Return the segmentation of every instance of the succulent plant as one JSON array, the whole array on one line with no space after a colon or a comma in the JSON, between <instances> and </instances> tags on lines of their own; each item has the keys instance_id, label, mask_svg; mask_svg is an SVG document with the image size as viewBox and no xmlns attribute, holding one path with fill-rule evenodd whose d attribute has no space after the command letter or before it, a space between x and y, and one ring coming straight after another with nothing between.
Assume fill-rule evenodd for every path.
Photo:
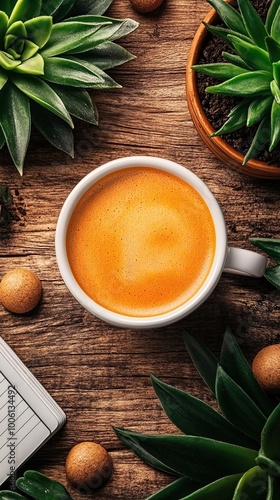
<instances>
[{"instance_id":1,"label":"succulent plant","mask_svg":"<svg viewBox=\"0 0 280 500\"><path fill-rule=\"evenodd\" d=\"M250 238L250 242L265 252L276 264L272 266L267 267L264 275L267 280L277 288L280 290L280 239L268 238Z\"/></svg>"},{"instance_id":2,"label":"succulent plant","mask_svg":"<svg viewBox=\"0 0 280 500\"><path fill-rule=\"evenodd\" d=\"M102 16L113 0L1 0L0 12L0 149L6 144L12 159L21 175L29 143L32 123L53 146L73 156L73 117L80 119L92 124L98 124L97 110L88 92L91 89L105 89L121 87L105 71L133 58L132 54L117 44L115 40L133 31L139 24L130 19L116 19Z\"/></svg>"},{"instance_id":3,"label":"succulent plant","mask_svg":"<svg viewBox=\"0 0 280 500\"><path fill-rule=\"evenodd\" d=\"M220 80L222 82L207 87L206 92L240 97L238 104L232 108L221 128L213 133L212 136L227 134L243 127L249 127L256 126L256 131L249 148L244 157L243 164L255 156L268 144L269 153L279 144L280 137L280 0L272 0L264 23L252 5L249 0L238 0L238 9L223 0L207 0L214 8L224 23L225 27L216 26L204 23L209 32L225 41L229 48L229 52L225 51L221 52L226 62L193 65L192 69Z\"/></svg>"},{"instance_id":4,"label":"succulent plant","mask_svg":"<svg viewBox=\"0 0 280 500\"><path fill-rule=\"evenodd\" d=\"M115 428L116 435L146 463L162 471L179 477L168 486L150 496L148 500L250 500L280 500L280 404L276 398L272 398L263 391L254 377L251 369L235 337L228 327L224 336L220 360L201 342L188 333L184 333L184 341L191 357L201 376L216 398L219 411L199 399L160 380L152 375L151 380L155 391L167 416L182 433L175 435L156 435L142 434L122 428Z\"/></svg>"}]
</instances>

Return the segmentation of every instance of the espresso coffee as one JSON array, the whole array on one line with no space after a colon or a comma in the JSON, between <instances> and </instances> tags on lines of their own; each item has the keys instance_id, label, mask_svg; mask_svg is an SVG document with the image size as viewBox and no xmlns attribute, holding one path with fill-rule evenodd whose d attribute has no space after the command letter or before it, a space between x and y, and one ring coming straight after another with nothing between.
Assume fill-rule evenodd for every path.
<instances>
[{"instance_id":1,"label":"espresso coffee","mask_svg":"<svg viewBox=\"0 0 280 500\"><path fill-rule=\"evenodd\" d=\"M200 195L188 184L174 175L156 168L139 166L118 170L105 176L86 191L75 207L67 229L66 244L69 263L75 278L86 294L96 302L107 309L120 314L142 317L154 316L168 312L187 302L201 287L207 278L214 258L216 243L215 228L209 209Z\"/></svg>"}]
</instances>

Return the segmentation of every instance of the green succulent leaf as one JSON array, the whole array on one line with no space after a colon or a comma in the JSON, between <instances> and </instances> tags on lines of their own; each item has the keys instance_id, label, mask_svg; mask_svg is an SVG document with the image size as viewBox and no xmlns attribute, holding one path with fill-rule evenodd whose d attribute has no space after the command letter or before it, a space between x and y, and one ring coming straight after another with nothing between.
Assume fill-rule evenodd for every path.
<instances>
[{"instance_id":1,"label":"green succulent leaf","mask_svg":"<svg viewBox=\"0 0 280 500\"><path fill-rule=\"evenodd\" d=\"M52 29L52 16L40 16L34 19L31 19L25 22L24 25L26 29L28 38L35 44L40 48L42 48L46 44L50 37Z\"/></svg>"},{"instance_id":2,"label":"green succulent leaf","mask_svg":"<svg viewBox=\"0 0 280 500\"><path fill-rule=\"evenodd\" d=\"M1 5L1 10L5 12L8 16L10 16L14 8L17 1L18 0L2 0Z\"/></svg>"},{"instance_id":3,"label":"green succulent leaf","mask_svg":"<svg viewBox=\"0 0 280 500\"><path fill-rule=\"evenodd\" d=\"M216 395L218 404L224 416L234 425L240 429L249 436L259 442L262 429L266 421L266 418L259 408L240 386L219 366L217 370L216 387ZM253 419L250 417L254 415Z\"/></svg>"},{"instance_id":4,"label":"green succulent leaf","mask_svg":"<svg viewBox=\"0 0 280 500\"><path fill-rule=\"evenodd\" d=\"M51 0L53 1L43 2L42 5L41 12L43 15L52 16L59 8L63 3L64 5L65 0Z\"/></svg>"},{"instance_id":5,"label":"green succulent leaf","mask_svg":"<svg viewBox=\"0 0 280 500\"><path fill-rule=\"evenodd\" d=\"M248 150L245 156L244 155L243 165L252 158L254 158L264 147L269 141L271 128L270 121L270 116L266 115L260 123L258 127L254 137Z\"/></svg>"},{"instance_id":6,"label":"green succulent leaf","mask_svg":"<svg viewBox=\"0 0 280 500\"><path fill-rule=\"evenodd\" d=\"M261 448L263 453L269 458L273 460L280 460L280 443L279 439L280 431L280 402L268 418L266 423L262 430L261 437Z\"/></svg>"},{"instance_id":7,"label":"green succulent leaf","mask_svg":"<svg viewBox=\"0 0 280 500\"><path fill-rule=\"evenodd\" d=\"M145 454L152 456L176 473L190 478L195 481L206 482L211 482L228 475L244 472L254 465L257 454L255 450L196 436L164 436L143 435L123 429L115 428L115 431L120 439L131 448L144 460Z\"/></svg>"},{"instance_id":8,"label":"green succulent leaf","mask_svg":"<svg viewBox=\"0 0 280 500\"><path fill-rule=\"evenodd\" d=\"M229 326L227 328L224 335L221 352L220 360L220 364L223 369L246 393L255 403L260 409L265 416L269 416L275 407L275 403L271 399L263 390L259 385L254 376L252 370L243 353L238 343Z\"/></svg>"},{"instance_id":9,"label":"green succulent leaf","mask_svg":"<svg viewBox=\"0 0 280 500\"><path fill-rule=\"evenodd\" d=\"M28 97L20 92L16 86L9 82L8 81L0 93L0 106L1 110L0 119L0 125L3 132L8 149L15 165L19 173L22 175L24 161L29 142L31 125L29 102ZM21 126L24 121L25 127Z\"/></svg>"},{"instance_id":10,"label":"green succulent leaf","mask_svg":"<svg viewBox=\"0 0 280 500\"><path fill-rule=\"evenodd\" d=\"M190 356L198 372L206 384L215 396L216 375L219 362L216 356L200 341L188 332L183 332L183 338L184 342Z\"/></svg>"},{"instance_id":11,"label":"green succulent leaf","mask_svg":"<svg viewBox=\"0 0 280 500\"><path fill-rule=\"evenodd\" d=\"M278 500L280 497L280 483L278 478L271 475L268 475L268 491L267 495L266 500Z\"/></svg>"},{"instance_id":12,"label":"green succulent leaf","mask_svg":"<svg viewBox=\"0 0 280 500\"><path fill-rule=\"evenodd\" d=\"M162 489L148 497L146 500L170 500L172 497L172 500L182 500L185 495L188 495L196 490L200 489L201 485L197 482L193 481L186 477L181 477Z\"/></svg>"},{"instance_id":13,"label":"green succulent leaf","mask_svg":"<svg viewBox=\"0 0 280 500\"><path fill-rule=\"evenodd\" d=\"M48 58L68 52L77 48L79 53L82 49L83 45L93 33L97 32L108 25L111 27L112 22L104 18L97 18L88 16L88 22L84 22L77 20L78 18L65 22L54 24L51 34L48 41L40 53L44 58Z\"/></svg>"},{"instance_id":14,"label":"green succulent leaf","mask_svg":"<svg viewBox=\"0 0 280 500\"><path fill-rule=\"evenodd\" d=\"M110 69L129 61L135 58L131 53L122 47L113 42L105 42L98 45L92 49L83 53L79 54L79 61L85 61L96 66L101 69L104 70Z\"/></svg>"},{"instance_id":15,"label":"green succulent leaf","mask_svg":"<svg viewBox=\"0 0 280 500\"><path fill-rule=\"evenodd\" d=\"M266 269L265 274L265 278L273 285L278 289L280 290L280 267L279 265L277 266Z\"/></svg>"},{"instance_id":16,"label":"green succulent leaf","mask_svg":"<svg viewBox=\"0 0 280 500\"><path fill-rule=\"evenodd\" d=\"M206 64L192 65L191 69L195 70L194 71L202 73L206 75L214 77L218 79L222 79L223 80L232 78L238 75L244 74L247 71L242 68L233 64L227 63L210 63Z\"/></svg>"},{"instance_id":17,"label":"green succulent leaf","mask_svg":"<svg viewBox=\"0 0 280 500\"><path fill-rule=\"evenodd\" d=\"M72 9L76 2L76 0L64 0L62 4L57 8L53 15L54 21L57 22L64 21L66 17L70 15Z\"/></svg>"},{"instance_id":18,"label":"green succulent leaf","mask_svg":"<svg viewBox=\"0 0 280 500\"><path fill-rule=\"evenodd\" d=\"M278 8L275 13L273 21L271 25L270 35L278 42L280 42L280 8Z\"/></svg>"},{"instance_id":19,"label":"green succulent leaf","mask_svg":"<svg viewBox=\"0 0 280 500\"><path fill-rule=\"evenodd\" d=\"M203 21L203 23L206 28L212 35L216 36L222 40L226 43L231 47L232 47L232 45L228 38L228 35L233 35L238 37L248 42L250 42L251 41L249 37L249 36L244 35L236 31L221 27L220 26L212 25Z\"/></svg>"},{"instance_id":20,"label":"green succulent leaf","mask_svg":"<svg viewBox=\"0 0 280 500\"><path fill-rule=\"evenodd\" d=\"M35 500L52 500L56 499L63 500L72 500L72 498L68 492L62 484L56 481L51 479L44 475L36 471L31 470L27 470L22 477L19 477L16 481L16 486L23 492Z\"/></svg>"},{"instance_id":21,"label":"green succulent leaf","mask_svg":"<svg viewBox=\"0 0 280 500\"><path fill-rule=\"evenodd\" d=\"M0 11L0 40L4 40L3 39L6 33L8 25L8 19L9 19L6 13L2 11Z\"/></svg>"},{"instance_id":22,"label":"green succulent leaf","mask_svg":"<svg viewBox=\"0 0 280 500\"><path fill-rule=\"evenodd\" d=\"M159 399L166 414L171 421L185 434L206 437L217 440L239 445L247 446L251 448L256 448L256 443L241 432L221 415L214 410L208 405L202 401L176 388L161 381L152 375L151 378L154 390Z\"/></svg>"},{"instance_id":23,"label":"green succulent leaf","mask_svg":"<svg viewBox=\"0 0 280 500\"><path fill-rule=\"evenodd\" d=\"M267 14L265 24L266 29L268 33L271 33L271 27L274 19L276 15L277 11L280 6L280 4L279 0L272 0L272 2L270 4Z\"/></svg>"},{"instance_id":24,"label":"green succulent leaf","mask_svg":"<svg viewBox=\"0 0 280 500\"><path fill-rule=\"evenodd\" d=\"M30 98L53 113L61 118L73 128L73 123L70 115L64 105L62 101L49 85L38 77L25 76L19 75L14 74L12 78L13 82L20 91L25 94Z\"/></svg>"},{"instance_id":25,"label":"green succulent leaf","mask_svg":"<svg viewBox=\"0 0 280 500\"><path fill-rule=\"evenodd\" d=\"M8 71L13 70L22 63L20 62L22 61L16 60L11 56L10 56L6 53L4 51L0 51L0 64L1 68Z\"/></svg>"},{"instance_id":26,"label":"green succulent leaf","mask_svg":"<svg viewBox=\"0 0 280 500\"><path fill-rule=\"evenodd\" d=\"M20 494L16 492L14 492L10 490L3 490L1 491L0 492L0 500L27 500L27 497Z\"/></svg>"},{"instance_id":27,"label":"green succulent leaf","mask_svg":"<svg viewBox=\"0 0 280 500\"><path fill-rule=\"evenodd\" d=\"M180 500L216 500L220 498L224 500L232 500L235 488L238 482L242 476L242 474L236 474L227 476L217 480L207 485L202 487L198 490L192 493L187 496L185 496Z\"/></svg>"},{"instance_id":28,"label":"green succulent leaf","mask_svg":"<svg viewBox=\"0 0 280 500\"><path fill-rule=\"evenodd\" d=\"M245 125L246 125L248 112L248 108L249 104L248 104L241 102L237 110L236 109L234 113L231 113L229 117L219 130L214 132L211 136L212 137L217 136L231 132L232 132L239 129Z\"/></svg>"},{"instance_id":29,"label":"green succulent leaf","mask_svg":"<svg viewBox=\"0 0 280 500\"><path fill-rule=\"evenodd\" d=\"M266 238L250 238L249 241L254 245L262 250L278 264L280 264L280 239Z\"/></svg>"},{"instance_id":30,"label":"green succulent leaf","mask_svg":"<svg viewBox=\"0 0 280 500\"><path fill-rule=\"evenodd\" d=\"M61 150L69 155L73 158L74 156L74 146L73 133L71 127L63 120L51 112L35 103L32 103L31 110L32 121L37 129L46 140L56 148Z\"/></svg>"},{"instance_id":31,"label":"green succulent leaf","mask_svg":"<svg viewBox=\"0 0 280 500\"><path fill-rule=\"evenodd\" d=\"M267 51L259 47L245 41L244 41L237 37L228 34L228 38L232 43L238 55L244 60L246 64L254 69L267 71L267 72L271 73L272 69L271 61L270 60Z\"/></svg>"},{"instance_id":32,"label":"green succulent leaf","mask_svg":"<svg viewBox=\"0 0 280 500\"><path fill-rule=\"evenodd\" d=\"M280 47L280 43L270 36L269 35L266 39L266 44L267 50L271 63L274 63L279 61Z\"/></svg>"},{"instance_id":33,"label":"green succulent leaf","mask_svg":"<svg viewBox=\"0 0 280 500\"><path fill-rule=\"evenodd\" d=\"M17 73L25 74L30 75L43 75L44 73L44 61L40 54L36 54L36 55L24 61L20 64L14 68L14 72Z\"/></svg>"},{"instance_id":34,"label":"green succulent leaf","mask_svg":"<svg viewBox=\"0 0 280 500\"><path fill-rule=\"evenodd\" d=\"M260 70L259 71L255 71L242 74L228 80L217 85L207 87L206 91L211 93L240 96L244 96L261 93L263 94L267 93L268 95L270 92L270 83L272 79L272 74L266 71Z\"/></svg>"},{"instance_id":35,"label":"green succulent leaf","mask_svg":"<svg viewBox=\"0 0 280 500\"><path fill-rule=\"evenodd\" d=\"M251 71L251 68L243 61L241 57L235 54L224 51L223 50L222 55L229 63L234 64L234 65L244 69L247 70Z\"/></svg>"},{"instance_id":36,"label":"green succulent leaf","mask_svg":"<svg viewBox=\"0 0 280 500\"><path fill-rule=\"evenodd\" d=\"M265 500L266 498L268 477L266 473L258 466L253 467L243 474L236 487L232 500L240 500L241 498L245 498L257 500Z\"/></svg>"},{"instance_id":37,"label":"green succulent leaf","mask_svg":"<svg viewBox=\"0 0 280 500\"><path fill-rule=\"evenodd\" d=\"M55 58L51 58L45 59L44 79L50 82L68 86L97 89L118 88L120 87L110 76L97 67L70 57L61 58L57 57Z\"/></svg>"},{"instance_id":38,"label":"green succulent leaf","mask_svg":"<svg viewBox=\"0 0 280 500\"><path fill-rule=\"evenodd\" d=\"M259 47L265 50L266 48L265 39L268 34L267 30L259 15L252 5L249 0L238 0L239 9L245 26L248 33L253 42Z\"/></svg>"},{"instance_id":39,"label":"green succulent leaf","mask_svg":"<svg viewBox=\"0 0 280 500\"><path fill-rule=\"evenodd\" d=\"M60 85L51 84L52 88L62 101L70 114L83 121L96 125L98 124L98 114L97 109L87 91L83 89L79 88L74 89L69 87L64 87Z\"/></svg>"},{"instance_id":40,"label":"green succulent leaf","mask_svg":"<svg viewBox=\"0 0 280 500\"><path fill-rule=\"evenodd\" d=\"M224 22L229 28L233 30L246 36L249 36L245 26L242 18L240 14L231 5L227 3L222 0L207 0L209 4L213 7Z\"/></svg>"},{"instance_id":41,"label":"green succulent leaf","mask_svg":"<svg viewBox=\"0 0 280 500\"><path fill-rule=\"evenodd\" d=\"M275 99L272 104L271 113L271 134L269 150L270 152L279 144L280 136L280 105Z\"/></svg>"},{"instance_id":42,"label":"green succulent leaf","mask_svg":"<svg viewBox=\"0 0 280 500\"><path fill-rule=\"evenodd\" d=\"M280 76L280 61L273 63L272 68L273 70L273 74L274 80L272 80L272 82L275 81L278 87L277 91L277 98L279 95ZM276 96L273 94L275 98L276 98Z\"/></svg>"},{"instance_id":43,"label":"green succulent leaf","mask_svg":"<svg viewBox=\"0 0 280 500\"><path fill-rule=\"evenodd\" d=\"M252 126L258 123L270 112L272 105L273 101L273 97L271 96L266 96L264 97L260 96L252 101L248 108L247 124L247 128L248 127Z\"/></svg>"},{"instance_id":44,"label":"green succulent leaf","mask_svg":"<svg viewBox=\"0 0 280 500\"><path fill-rule=\"evenodd\" d=\"M41 10L42 4L42 0L32 0L32 2L29 0L18 0L15 5L11 13L9 20L9 25L11 25L17 21L21 21L23 22L28 20L31 18L39 16Z\"/></svg>"}]
</instances>

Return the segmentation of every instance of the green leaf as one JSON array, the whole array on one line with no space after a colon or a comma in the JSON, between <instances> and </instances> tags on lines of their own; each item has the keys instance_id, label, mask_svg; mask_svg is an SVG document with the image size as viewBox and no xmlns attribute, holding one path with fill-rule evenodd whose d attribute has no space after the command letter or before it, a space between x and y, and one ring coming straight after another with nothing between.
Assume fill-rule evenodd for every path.
<instances>
[{"instance_id":1,"label":"green leaf","mask_svg":"<svg viewBox=\"0 0 280 500\"><path fill-rule=\"evenodd\" d=\"M228 39L228 35L234 35L248 42L250 42L250 38L249 37L238 32L227 28L219 27L221 26L212 25L203 21L202 23L212 35L216 36L225 42L231 47L233 47L231 43Z\"/></svg>"},{"instance_id":2,"label":"green leaf","mask_svg":"<svg viewBox=\"0 0 280 500\"><path fill-rule=\"evenodd\" d=\"M210 86L206 88L206 91L210 93L230 95L243 96L261 93L264 94L270 94L270 83L272 79L272 75L268 72L260 70L249 73L245 73L241 75L235 77L227 81L214 86Z\"/></svg>"},{"instance_id":3,"label":"green leaf","mask_svg":"<svg viewBox=\"0 0 280 500\"><path fill-rule=\"evenodd\" d=\"M41 55L40 54L36 54L36 55L24 61L14 69L14 72L22 74L35 75L43 75L44 73L44 61Z\"/></svg>"},{"instance_id":4,"label":"green leaf","mask_svg":"<svg viewBox=\"0 0 280 500\"><path fill-rule=\"evenodd\" d=\"M246 70L252 71L251 70L251 68L245 63L241 57L235 54L229 53L225 51L223 51L222 54L223 57L229 62Z\"/></svg>"},{"instance_id":5,"label":"green leaf","mask_svg":"<svg viewBox=\"0 0 280 500\"><path fill-rule=\"evenodd\" d=\"M207 0L209 4L213 7L224 22L229 28L248 37L248 34L245 26L241 16L231 5L227 3L222 0Z\"/></svg>"},{"instance_id":6,"label":"green leaf","mask_svg":"<svg viewBox=\"0 0 280 500\"><path fill-rule=\"evenodd\" d=\"M0 149L2 149L6 142L5 139L1 126L0 129Z\"/></svg>"},{"instance_id":7,"label":"green leaf","mask_svg":"<svg viewBox=\"0 0 280 500\"><path fill-rule=\"evenodd\" d=\"M259 442L262 429L266 421L265 416L253 401L239 385L219 366L217 371L216 386L216 396L218 404L224 416L234 425L257 442ZM251 418L253 414L255 418Z\"/></svg>"},{"instance_id":8,"label":"green leaf","mask_svg":"<svg viewBox=\"0 0 280 500\"><path fill-rule=\"evenodd\" d=\"M110 77L103 71L96 67L81 63L78 59L62 58L57 57L55 58L51 58L45 59L44 75L44 79L53 83L57 83L63 85L77 87L81 87L98 89L115 88L120 88L120 86Z\"/></svg>"},{"instance_id":9,"label":"green leaf","mask_svg":"<svg viewBox=\"0 0 280 500\"><path fill-rule=\"evenodd\" d=\"M278 86L280 86L280 61L273 63L272 67L273 69L273 76L275 81L277 82Z\"/></svg>"},{"instance_id":10,"label":"green leaf","mask_svg":"<svg viewBox=\"0 0 280 500\"><path fill-rule=\"evenodd\" d=\"M10 81L6 84L0 93L0 107L1 111L0 118L0 125L2 129L8 149L15 165L21 175L23 172L23 167L27 149L29 144L31 123L28 97L18 90Z\"/></svg>"},{"instance_id":11,"label":"green leaf","mask_svg":"<svg viewBox=\"0 0 280 500\"><path fill-rule=\"evenodd\" d=\"M243 472L254 465L258 453L254 450L197 436L184 436L168 435L158 436L140 434L123 429L114 429L121 440L136 452L139 457L145 460L145 453L153 457L178 474L188 477L195 481L205 482L210 482L225 476Z\"/></svg>"},{"instance_id":12,"label":"green leaf","mask_svg":"<svg viewBox=\"0 0 280 500\"><path fill-rule=\"evenodd\" d=\"M182 500L183 497L195 491L202 486L198 483L193 481L185 477L181 477L162 489L148 497L146 500Z\"/></svg>"},{"instance_id":13,"label":"green leaf","mask_svg":"<svg viewBox=\"0 0 280 500\"><path fill-rule=\"evenodd\" d=\"M36 54L37 54L39 47L31 41L30 40L26 40L24 45L24 49L21 56L21 60L24 61L31 58L32 57Z\"/></svg>"},{"instance_id":14,"label":"green leaf","mask_svg":"<svg viewBox=\"0 0 280 500\"><path fill-rule=\"evenodd\" d=\"M105 42L98 45L92 49L82 54L79 54L79 60L86 61L98 67L103 70L110 69L127 62L135 58L136 57L121 46L113 42ZM68 52L71 54L71 51Z\"/></svg>"},{"instance_id":15,"label":"green leaf","mask_svg":"<svg viewBox=\"0 0 280 500\"><path fill-rule=\"evenodd\" d=\"M226 500L232 500L234 491L236 486L242 475L243 474L234 474L219 479L207 485L192 493L187 496L185 496L180 500L215 500L219 499Z\"/></svg>"},{"instance_id":16,"label":"green leaf","mask_svg":"<svg viewBox=\"0 0 280 500\"><path fill-rule=\"evenodd\" d=\"M272 32L271 31L271 27L274 19L276 15L277 11L280 6L280 1L278 0L272 0L272 2L270 4L267 14L265 24L268 33Z\"/></svg>"},{"instance_id":17,"label":"green leaf","mask_svg":"<svg viewBox=\"0 0 280 500\"><path fill-rule=\"evenodd\" d=\"M111 18L102 18L103 20L107 20L111 22L110 24L103 23L105 24L103 26L86 39L84 38L80 46L76 49L71 49L71 54L74 54L82 52L86 52L90 50L99 44L109 41L113 41L126 35L133 31L137 28L139 24L135 21L130 19L120 20L115 20ZM85 15L82 19L85 19Z\"/></svg>"},{"instance_id":18,"label":"green leaf","mask_svg":"<svg viewBox=\"0 0 280 500\"><path fill-rule=\"evenodd\" d=\"M3 40L7 30L8 22L8 17L6 13L2 11L0 11L0 38L1 42Z\"/></svg>"},{"instance_id":19,"label":"green leaf","mask_svg":"<svg viewBox=\"0 0 280 500\"><path fill-rule=\"evenodd\" d=\"M41 16L34 19L25 22L24 25L26 29L29 40L33 41L39 48L42 48L48 41L51 34L52 28L52 16Z\"/></svg>"},{"instance_id":20,"label":"green leaf","mask_svg":"<svg viewBox=\"0 0 280 500\"><path fill-rule=\"evenodd\" d=\"M279 403L267 420L267 421L263 428L261 435L261 448L263 453L269 458L273 460L280 460L280 442L279 438L280 432L280 403Z\"/></svg>"},{"instance_id":21,"label":"green leaf","mask_svg":"<svg viewBox=\"0 0 280 500\"><path fill-rule=\"evenodd\" d=\"M0 63L1 69L8 70L8 71L12 70L22 63L21 62L20 60L16 60L14 59L5 52L4 51L0 51Z\"/></svg>"},{"instance_id":22,"label":"green leaf","mask_svg":"<svg viewBox=\"0 0 280 500\"><path fill-rule=\"evenodd\" d=\"M264 500L266 499L267 485L268 478L266 473L258 466L256 466L245 472L238 483L233 496L231 500L239 500L243 498L245 499Z\"/></svg>"},{"instance_id":23,"label":"green leaf","mask_svg":"<svg viewBox=\"0 0 280 500\"><path fill-rule=\"evenodd\" d=\"M152 375L151 378L154 390L160 401L165 412L168 417L174 424L179 429L185 434L190 435L201 436L252 448L256 448L256 443L241 432L221 415L204 402L170 385L164 383Z\"/></svg>"},{"instance_id":24,"label":"green leaf","mask_svg":"<svg viewBox=\"0 0 280 500\"><path fill-rule=\"evenodd\" d=\"M9 19L9 27L15 22L20 20L20 21L24 22L31 18L39 16L40 14L42 4L42 0L18 0L15 5Z\"/></svg>"},{"instance_id":25,"label":"green leaf","mask_svg":"<svg viewBox=\"0 0 280 500\"><path fill-rule=\"evenodd\" d=\"M274 63L279 61L280 47L280 43L278 42L273 38L269 36L266 38L266 42L267 50L271 63Z\"/></svg>"},{"instance_id":26,"label":"green leaf","mask_svg":"<svg viewBox=\"0 0 280 500\"><path fill-rule=\"evenodd\" d=\"M266 269L265 275L264 275L267 280L273 285L280 290L280 265L274 267Z\"/></svg>"},{"instance_id":27,"label":"green leaf","mask_svg":"<svg viewBox=\"0 0 280 500\"><path fill-rule=\"evenodd\" d=\"M245 26L247 31L251 38L257 46L266 50L265 39L268 34L266 29L259 15L249 0L238 0L238 4L241 15Z\"/></svg>"},{"instance_id":28,"label":"green leaf","mask_svg":"<svg viewBox=\"0 0 280 500\"><path fill-rule=\"evenodd\" d=\"M276 12L271 26L270 35L278 42L280 42L280 8L278 8Z\"/></svg>"},{"instance_id":29,"label":"green leaf","mask_svg":"<svg viewBox=\"0 0 280 500\"><path fill-rule=\"evenodd\" d=\"M11 78L16 86L25 94L33 100L53 113L61 118L73 128L73 123L70 115L59 97L48 84L36 76L20 75L13 74Z\"/></svg>"},{"instance_id":30,"label":"green leaf","mask_svg":"<svg viewBox=\"0 0 280 500\"><path fill-rule=\"evenodd\" d=\"M259 385L252 372L251 368L244 355L235 337L232 333L229 327L226 330L223 340L220 361L221 366L226 373L238 384L255 403L261 410L264 415L269 416L275 407L275 403L271 399L263 390Z\"/></svg>"},{"instance_id":31,"label":"green leaf","mask_svg":"<svg viewBox=\"0 0 280 500\"><path fill-rule=\"evenodd\" d=\"M107 9L108 9L112 2L112 0L78 0L74 5L71 14L76 15L86 14L97 15L103 15Z\"/></svg>"},{"instance_id":32,"label":"green leaf","mask_svg":"<svg viewBox=\"0 0 280 500\"><path fill-rule=\"evenodd\" d=\"M264 252L268 254L268 256L275 260L276 263L280 264L280 239L266 238L249 238L249 241L254 245L264 251Z\"/></svg>"},{"instance_id":33,"label":"green leaf","mask_svg":"<svg viewBox=\"0 0 280 500\"><path fill-rule=\"evenodd\" d=\"M71 127L63 120L51 112L35 103L32 103L31 110L32 121L35 126L45 139L56 148L59 149L68 154L73 158L74 156L74 146L73 135Z\"/></svg>"},{"instance_id":34,"label":"green leaf","mask_svg":"<svg viewBox=\"0 0 280 500\"><path fill-rule=\"evenodd\" d=\"M246 125L247 120L248 108L248 103L247 106L243 107L245 106L240 105L237 111L229 116L228 120L223 124L219 130L214 132L211 136L212 137L218 136L224 134L237 130Z\"/></svg>"},{"instance_id":35,"label":"green leaf","mask_svg":"<svg viewBox=\"0 0 280 500\"><path fill-rule=\"evenodd\" d=\"M269 152L270 152L279 144L280 138L280 104L278 104L275 99L272 104L271 113L271 136L270 141Z\"/></svg>"},{"instance_id":36,"label":"green leaf","mask_svg":"<svg viewBox=\"0 0 280 500\"><path fill-rule=\"evenodd\" d=\"M24 473L23 477L19 477L16 481L16 486L22 491L30 496L36 500L52 500L56 499L63 500L72 500L72 498L62 484L56 481L51 479L44 475L36 471L28 470Z\"/></svg>"},{"instance_id":37,"label":"green leaf","mask_svg":"<svg viewBox=\"0 0 280 500\"><path fill-rule=\"evenodd\" d=\"M216 375L217 369L219 362L215 355L201 342L193 336L187 332L183 332L183 338L184 342L190 356L197 370L204 381L214 395L215 395L215 391Z\"/></svg>"},{"instance_id":38,"label":"green leaf","mask_svg":"<svg viewBox=\"0 0 280 500\"><path fill-rule=\"evenodd\" d=\"M7 31L6 34L12 34L20 38L26 38L27 36L27 32L24 24L23 21L19 20L20 21L17 21L11 25L10 26Z\"/></svg>"},{"instance_id":39,"label":"green leaf","mask_svg":"<svg viewBox=\"0 0 280 500\"><path fill-rule=\"evenodd\" d=\"M267 51L250 43L246 42L235 36L229 35L228 38L232 43L237 53L245 62L247 64L251 67L258 70L263 70L268 72L272 72L272 66Z\"/></svg>"},{"instance_id":40,"label":"green leaf","mask_svg":"<svg viewBox=\"0 0 280 500\"><path fill-rule=\"evenodd\" d=\"M69 15L70 15L71 10L74 5L76 0L64 0L63 2L55 12L53 15L53 18L55 23L62 21Z\"/></svg>"},{"instance_id":41,"label":"green leaf","mask_svg":"<svg viewBox=\"0 0 280 500\"><path fill-rule=\"evenodd\" d=\"M190 68L195 71L215 78L224 80L229 79L241 74L246 73L246 70L235 65L228 63L209 63L205 64L194 65Z\"/></svg>"},{"instance_id":42,"label":"green leaf","mask_svg":"<svg viewBox=\"0 0 280 500\"><path fill-rule=\"evenodd\" d=\"M273 100L273 97L269 96L265 96L267 97L259 97L253 100L248 109L247 126L248 127L255 125L257 123L263 119L266 115L270 113L271 108Z\"/></svg>"},{"instance_id":43,"label":"green leaf","mask_svg":"<svg viewBox=\"0 0 280 500\"><path fill-rule=\"evenodd\" d=\"M268 491L267 495L266 500L279 500L280 496L280 487L279 478L269 475L268 476Z\"/></svg>"},{"instance_id":44,"label":"green leaf","mask_svg":"<svg viewBox=\"0 0 280 500\"><path fill-rule=\"evenodd\" d=\"M51 86L58 96L60 97L69 113L79 119L94 125L98 125L98 114L97 109L87 91L83 89L79 88L64 87L59 85L51 84Z\"/></svg>"},{"instance_id":45,"label":"green leaf","mask_svg":"<svg viewBox=\"0 0 280 500\"><path fill-rule=\"evenodd\" d=\"M266 144L269 140L270 136L270 116L266 115L261 122L258 128L250 146L249 149L244 157L243 164L243 165L252 158L256 156L259 151L261 151Z\"/></svg>"},{"instance_id":46,"label":"green leaf","mask_svg":"<svg viewBox=\"0 0 280 500\"><path fill-rule=\"evenodd\" d=\"M15 492L8 490L4 490L0 491L0 500L27 500L27 497L19 494Z\"/></svg>"},{"instance_id":47,"label":"green leaf","mask_svg":"<svg viewBox=\"0 0 280 500\"><path fill-rule=\"evenodd\" d=\"M51 0L53 1L42 2L41 14L49 16L54 14L64 2L64 0Z\"/></svg>"}]
</instances>

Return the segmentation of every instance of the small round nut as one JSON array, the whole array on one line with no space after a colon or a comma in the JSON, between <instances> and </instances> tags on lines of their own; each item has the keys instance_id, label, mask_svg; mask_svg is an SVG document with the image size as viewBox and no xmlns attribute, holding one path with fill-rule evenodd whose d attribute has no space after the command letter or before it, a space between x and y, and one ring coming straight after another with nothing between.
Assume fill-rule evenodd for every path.
<instances>
[{"instance_id":1,"label":"small round nut","mask_svg":"<svg viewBox=\"0 0 280 500\"><path fill-rule=\"evenodd\" d=\"M275 344L267 346L259 351L255 357L252 364L252 370L255 377L258 382L263 389L267 392L271 394L280 395L280 344Z\"/></svg>"},{"instance_id":2,"label":"small round nut","mask_svg":"<svg viewBox=\"0 0 280 500\"><path fill-rule=\"evenodd\" d=\"M5 308L11 312L19 314L27 313L36 307L42 295L42 285L40 280L37 275L28 269L22 268L16 268L6 273L2 279L0 285L0 300Z\"/></svg>"},{"instance_id":3,"label":"small round nut","mask_svg":"<svg viewBox=\"0 0 280 500\"><path fill-rule=\"evenodd\" d=\"M162 4L163 0L129 0L132 6L137 12L142 13L148 13L153 11L159 7Z\"/></svg>"},{"instance_id":4,"label":"small round nut","mask_svg":"<svg viewBox=\"0 0 280 500\"><path fill-rule=\"evenodd\" d=\"M83 491L88 493L102 485L112 474L113 465L111 457L104 447L94 442L88 441L77 443L70 451L67 456L65 465L67 478L74 486Z\"/></svg>"}]
</instances>

